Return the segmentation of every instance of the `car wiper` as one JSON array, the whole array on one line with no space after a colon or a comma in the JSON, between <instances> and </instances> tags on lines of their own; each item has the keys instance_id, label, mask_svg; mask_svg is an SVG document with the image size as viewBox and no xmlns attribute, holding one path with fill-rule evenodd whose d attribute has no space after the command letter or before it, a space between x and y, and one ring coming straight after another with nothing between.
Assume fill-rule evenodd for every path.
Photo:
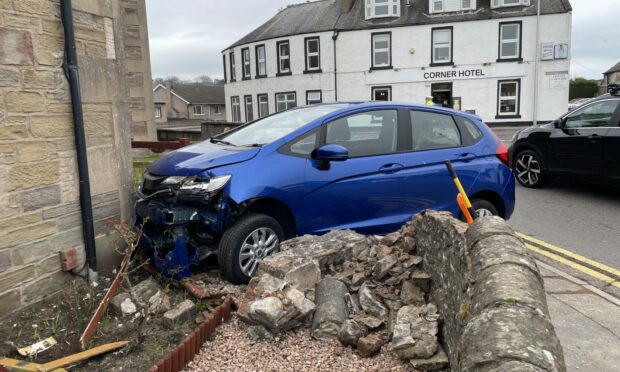
<instances>
[{"instance_id":1,"label":"car wiper","mask_svg":"<svg viewBox=\"0 0 620 372\"><path fill-rule=\"evenodd\" d=\"M265 145L266 144L253 143L255 144L250 144L240 146L242 147L261 147Z\"/></svg>"},{"instance_id":2,"label":"car wiper","mask_svg":"<svg viewBox=\"0 0 620 372\"><path fill-rule=\"evenodd\" d=\"M213 138L211 138L210 141L212 143L217 143L232 146L236 146L231 143L227 141L219 139Z\"/></svg>"}]
</instances>

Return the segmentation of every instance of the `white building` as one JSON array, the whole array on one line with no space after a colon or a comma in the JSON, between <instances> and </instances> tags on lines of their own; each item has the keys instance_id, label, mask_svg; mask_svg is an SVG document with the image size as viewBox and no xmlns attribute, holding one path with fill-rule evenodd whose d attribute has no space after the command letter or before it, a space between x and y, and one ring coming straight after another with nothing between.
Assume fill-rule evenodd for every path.
<instances>
[{"instance_id":1,"label":"white building","mask_svg":"<svg viewBox=\"0 0 620 372\"><path fill-rule=\"evenodd\" d=\"M292 107L321 102L387 100L418 103L424 103L427 96L432 96L436 103L477 114L487 123L527 123L553 120L566 111L568 102L572 8L568 0L542 0L539 18L536 0L323 0L288 6L270 20L222 52L226 79L225 90L228 120L244 122Z\"/></svg>"}]
</instances>

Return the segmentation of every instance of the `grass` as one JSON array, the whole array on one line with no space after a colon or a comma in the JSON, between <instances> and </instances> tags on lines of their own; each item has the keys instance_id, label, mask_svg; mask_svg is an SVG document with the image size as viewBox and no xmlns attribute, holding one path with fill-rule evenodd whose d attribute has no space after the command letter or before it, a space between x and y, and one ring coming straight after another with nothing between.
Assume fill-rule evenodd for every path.
<instances>
[{"instance_id":1,"label":"grass","mask_svg":"<svg viewBox=\"0 0 620 372\"><path fill-rule=\"evenodd\" d=\"M137 157L132 160L133 166L133 171L134 185L136 189L138 187L141 179L141 176L148 166L155 160L156 160L164 154L154 154L149 156L143 157Z\"/></svg>"}]
</instances>

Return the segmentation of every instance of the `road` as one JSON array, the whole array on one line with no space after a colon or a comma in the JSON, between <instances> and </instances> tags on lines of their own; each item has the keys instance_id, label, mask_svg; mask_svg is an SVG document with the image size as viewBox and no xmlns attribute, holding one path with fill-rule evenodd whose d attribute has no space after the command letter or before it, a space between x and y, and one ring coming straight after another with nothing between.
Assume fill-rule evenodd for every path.
<instances>
[{"instance_id":1,"label":"road","mask_svg":"<svg viewBox=\"0 0 620 372\"><path fill-rule=\"evenodd\" d=\"M558 178L550 181L543 189L528 189L518 185L516 193L517 201L515 212L509 222L517 230L525 234L573 253L602 264L613 270L620 270L620 189L569 179ZM559 263L546 257L538 257L545 261L615 295L620 297L620 282L616 288L602 282L580 270ZM508 147L512 135L520 128L495 128L494 130ZM603 273L616 280L620 280L617 276L604 271ZM589 264L585 264L586 267L601 271ZM583 260L577 260L580 265Z\"/></svg>"}]
</instances>

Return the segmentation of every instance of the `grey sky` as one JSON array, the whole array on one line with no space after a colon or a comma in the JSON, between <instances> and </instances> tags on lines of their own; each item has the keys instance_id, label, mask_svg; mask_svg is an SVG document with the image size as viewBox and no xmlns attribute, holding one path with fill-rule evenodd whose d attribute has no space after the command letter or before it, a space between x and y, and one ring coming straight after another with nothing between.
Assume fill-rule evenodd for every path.
<instances>
[{"instance_id":1,"label":"grey sky","mask_svg":"<svg viewBox=\"0 0 620 372\"><path fill-rule=\"evenodd\" d=\"M163 77L173 75L188 79L201 75L208 75L214 78L222 78L222 58L219 52L269 19L281 8L291 3L301 2L297 0L146 0L150 42L152 71L153 77ZM571 75L597 79L601 78L601 74L620 60L620 40L616 26L620 15L618 0L571 0L573 7L573 34Z\"/></svg>"}]
</instances>

